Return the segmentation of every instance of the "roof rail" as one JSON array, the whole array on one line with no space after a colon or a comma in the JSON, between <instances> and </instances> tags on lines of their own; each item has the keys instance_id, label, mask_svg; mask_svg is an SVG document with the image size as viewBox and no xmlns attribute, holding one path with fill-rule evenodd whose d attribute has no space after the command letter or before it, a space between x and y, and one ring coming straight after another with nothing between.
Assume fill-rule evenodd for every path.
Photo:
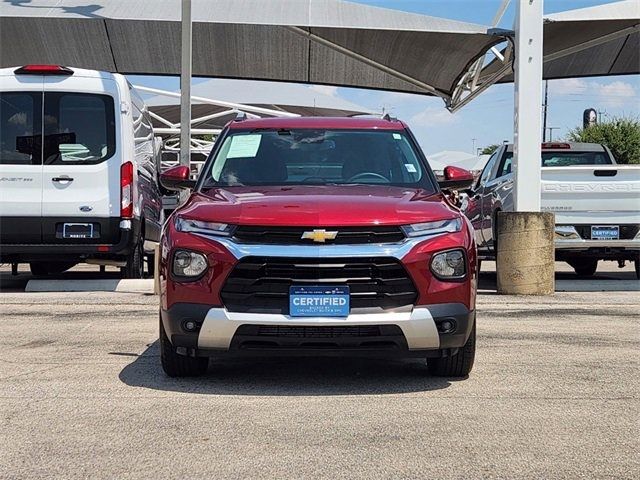
<instances>
[{"instance_id":1,"label":"roof rail","mask_svg":"<svg viewBox=\"0 0 640 480\"><path fill-rule=\"evenodd\" d=\"M234 120L234 121L239 122L241 122L247 120L247 116L245 112L243 111L239 111L236 116Z\"/></svg>"}]
</instances>

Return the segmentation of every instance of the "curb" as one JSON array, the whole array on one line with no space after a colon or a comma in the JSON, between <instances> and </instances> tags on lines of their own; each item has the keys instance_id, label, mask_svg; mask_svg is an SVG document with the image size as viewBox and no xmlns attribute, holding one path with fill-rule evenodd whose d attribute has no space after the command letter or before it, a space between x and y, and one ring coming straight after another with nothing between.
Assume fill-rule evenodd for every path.
<instances>
[{"instance_id":1,"label":"curb","mask_svg":"<svg viewBox=\"0 0 640 480\"><path fill-rule=\"evenodd\" d=\"M154 293L154 279L102 279L98 280L29 280L25 288L25 292L93 292L97 291L108 292L131 293Z\"/></svg>"}]
</instances>

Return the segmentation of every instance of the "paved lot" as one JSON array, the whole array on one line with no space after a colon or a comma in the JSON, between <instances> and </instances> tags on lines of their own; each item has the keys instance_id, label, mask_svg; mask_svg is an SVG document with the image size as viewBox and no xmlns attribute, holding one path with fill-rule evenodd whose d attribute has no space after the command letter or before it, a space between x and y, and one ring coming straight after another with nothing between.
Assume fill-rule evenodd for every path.
<instances>
[{"instance_id":1,"label":"paved lot","mask_svg":"<svg viewBox=\"0 0 640 480\"><path fill-rule=\"evenodd\" d=\"M487 291L479 296L477 364L469 379L458 381L429 377L424 366L416 361L315 360L216 361L205 378L174 380L164 377L159 366L157 335L157 297L135 294L101 293L0 293L0 478L148 478L156 475L166 478L608 478L638 478L640 474L639 374L640 330L637 292L559 293L553 298L502 297ZM491 286L492 274L483 274L483 284Z\"/></svg>"}]
</instances>

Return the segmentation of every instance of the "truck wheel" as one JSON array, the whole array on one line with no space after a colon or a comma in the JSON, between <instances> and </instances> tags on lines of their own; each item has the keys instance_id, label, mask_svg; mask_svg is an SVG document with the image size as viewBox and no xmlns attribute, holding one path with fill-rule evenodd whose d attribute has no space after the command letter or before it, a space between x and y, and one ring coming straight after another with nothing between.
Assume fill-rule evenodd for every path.
<instances>
[{"instance_id":1,"label":"truck wheel","mask_svg":"<svg viewBox=\"0 0 640 480\"><path fill-rule=\"evenodd\" d=\"M476 346L476 327L474 323L471 333L465 345L455 354L447 357L439 358L427 358L428 369L431 374L436 376L455 377L462 377L466 376L471 372L474 363Z\"/></svg>"},{"instance_id":2,"label":"truck wheel","mask_svg":"<svg viewBox=\"0 0 640 480\"><path fill-rule=\"evenodd\" d=\"M30 269L31 273L35 276L39 276L54 275L62 273L76 265L76 262L30 262Z\"/></svg>"},{"instance_id":3,"label":"truck wheel","mask_svg":"<svg viewBox=\"0 0 640 480\"><path fill-rule=\"evenodd\" d=\"M128 256L126 266L121 269L121 272L124 278L137 279L143 278L144 274L144 254L142 244L142 239L139 239L137 243L133 246L132 250Z\"/></svg>"},{"instance_id":4,"label":"truck wheel","mask_svg":"<svg viewBox=\"0 0 640 480\"><path fill-rule=\"evenodd\" d=\"M597 270L598 260L583 259L585 260L576 261L570 264L574 269L577 275L582 277L586 277L593 276Z\"/></svg>"},{"instance_id":5,"label":"truck wheel","mask_svg":"<svg viewBox=\"0 0 640 480\"><path fill-rule=\"evenodd\" d=\"M635 268L636 278L640 280L640 259L636 259L635 262Z\"/></svg>"},{"instance_id":6,"label":"truck wheel","mask_svg":"<svg viewBox=\"0 0 640 480\"><path fill-rule=\"evenodd\" d=\"M169 377L175 377L198 376L206 373L208 365L208 358L204 357L190 357L177 354L174 348L170 342L163 327L162 319L160 319L159 331L161 364L164 371Z\"/></svg>"}]
</instances>

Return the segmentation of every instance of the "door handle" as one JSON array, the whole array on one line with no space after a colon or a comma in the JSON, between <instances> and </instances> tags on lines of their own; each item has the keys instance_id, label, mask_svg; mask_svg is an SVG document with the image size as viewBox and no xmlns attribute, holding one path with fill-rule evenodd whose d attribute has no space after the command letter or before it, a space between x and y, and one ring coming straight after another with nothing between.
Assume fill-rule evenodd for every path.
<instances>
[{"instance_id":1,"label":"door handle","mask_svg":"<svg viewBox=\"0 0 640 480\"><path fill-rule=\"evenodd\" d=\"M72 182L74 179L70 177L53 177L52 180L54 182Z\"/></svg>"}]
</instances>

